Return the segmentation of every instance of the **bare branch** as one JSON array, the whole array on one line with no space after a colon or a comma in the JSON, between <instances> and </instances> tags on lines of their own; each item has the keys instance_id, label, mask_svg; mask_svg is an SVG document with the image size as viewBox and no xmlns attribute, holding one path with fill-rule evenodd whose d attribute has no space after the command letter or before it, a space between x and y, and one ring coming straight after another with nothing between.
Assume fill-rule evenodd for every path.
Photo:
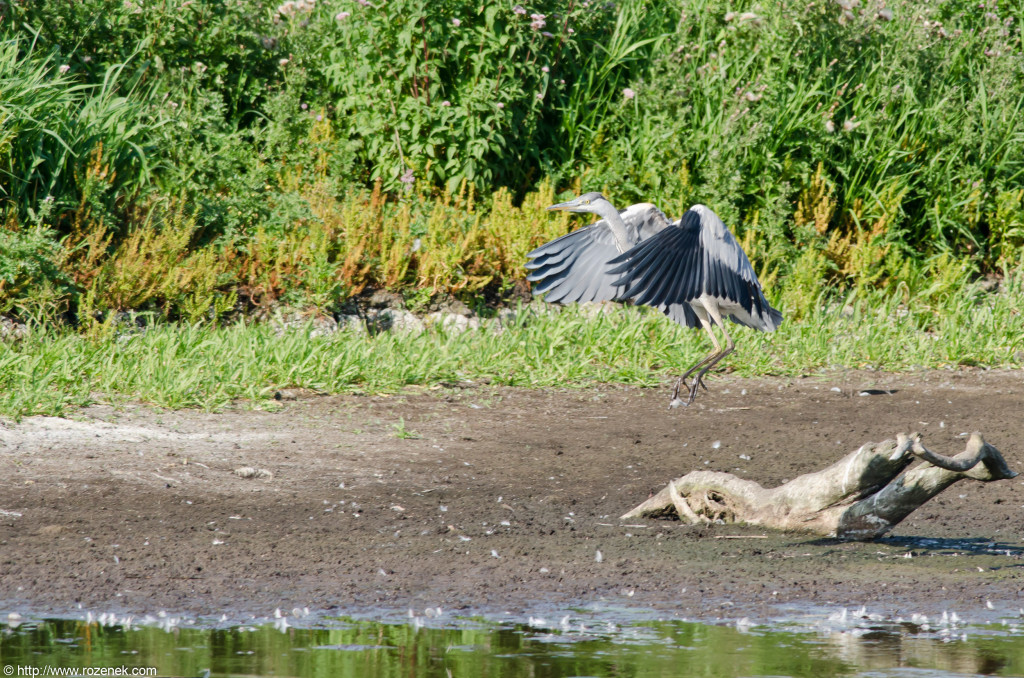
<instances>
[{"instance_id":1,"label":"bare branch","mask_svg":"<svg viewBox=\"0 0 1024 678\"><path fill-rule=\"evenodd\" d=\"M995 448L984 441L980 433L975 432L970 436L965 452L953 457L948 457L934 453L924 447L919 440L915 440L911 450L915 456L937 467L950 471L965 473L971 470L980 463L984 464L986 476L971 475L980 480L990 480L1007 479L1015 477L1017 473L1010 470L1005 461Z\"/></svg>"},{"instance_id":2,"label":"bare branch","mask_svg":"<svg viewBox=\"0 0 1024 678\"><path fill-rule=\"evenodd\" d=\"M675 512L683 521L693 524L719 519L761 525L776 529L805 531L847 539L872 539L884 534L917 508L955 482L968 478L985 482L1016 477L998 450L984 441L980 434L972 434L963 453L949 457L932 452L922 445L919 434L899 434L896 439L865 445L823 470L801 476L779 487L767 489L754 482L725 473L706 471L692 472L669 483L666 488L624 515L622 519L659 516ZM916 458L925 462L907 471Z\"/></svg>"},{"instance_id":3,"label":"bare branch","mask_svg":"<svg viewBox=\"0 0 1024 678\"><path fill-rule=\"evenodd\" d=\"M669 482L667 488L670 498L681 520L687 521L691 524L697 524L701 522L709 523L709 519L705 516L698 516L691 508L686 500L682 498L675 486L674 482Z\"/></svg>"}]
</instances>

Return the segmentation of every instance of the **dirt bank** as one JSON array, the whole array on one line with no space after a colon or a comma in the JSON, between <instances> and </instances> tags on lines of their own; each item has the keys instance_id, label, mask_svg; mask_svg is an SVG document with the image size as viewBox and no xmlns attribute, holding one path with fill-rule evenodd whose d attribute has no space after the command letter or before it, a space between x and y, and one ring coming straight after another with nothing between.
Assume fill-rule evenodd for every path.
<instances>
[{"instance_id":1,"label":"dirt bank","mask_svg":"<svg viewBox=\"0 0 1024 678\"><path fill-rule=\"evenodd\" d=\"M848 373L793 379L742 380L718 375L692 408L667 411L668 388L535 391L473 386L377 397L299 395L270 413L241 407L221 413L163 412L142 406L89 408L73 419L32 418L0 429L0 611L68 613L78 607L134 612L259 613L296 606L329 613L441 607L450 612L517 613L602 601L606 604L671 611L692 618L770 617L807 606L865 606L882 615L986 611L988 615L1015 614L1024 604L1021 480L957 484L896 528L893 539L872 543L844 543L733 526L691 527L668 521L621 524L616 518L677 475L699 468L727 471L771 485L826 465L864 443L919 429L932 449L949 455L963 450L963 433L979 429L1016 470L1024 470L1024 380L1021 373L969 371L902 374ZM240 467L267 470L272 477L240 477Z\"/></svg>"}]
</instances>

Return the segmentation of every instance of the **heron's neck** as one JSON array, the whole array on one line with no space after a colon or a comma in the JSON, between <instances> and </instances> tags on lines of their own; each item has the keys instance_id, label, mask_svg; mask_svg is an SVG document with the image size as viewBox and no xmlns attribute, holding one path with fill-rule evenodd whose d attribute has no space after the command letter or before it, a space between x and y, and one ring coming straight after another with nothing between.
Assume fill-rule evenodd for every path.
<instances>
[{"instance_id":1,"label":"heron's neck","mask_svg":"<svg viewBox=\"0 0 1024 678\"><path fill-rule=\"evenodd\" d=\"M637 242L639 238L635 228L631 229L624 223L618 211L609 205L601 205L601 211L598 213L608 224L616 243L617 248L620 253L624 253L633 247Z\"/></svg>"}]
</instances>

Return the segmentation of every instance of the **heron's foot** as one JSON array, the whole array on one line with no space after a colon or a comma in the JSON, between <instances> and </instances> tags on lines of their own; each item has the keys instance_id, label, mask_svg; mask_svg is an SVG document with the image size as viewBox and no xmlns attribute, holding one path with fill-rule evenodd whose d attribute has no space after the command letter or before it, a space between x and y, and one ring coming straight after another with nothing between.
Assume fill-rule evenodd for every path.
<instances>
[{"instance_id":1,"label":"heron's foot","mask_svg":"<svg viewBox=\"0 0 1024 678\"><path fill-rule=\"evenodd\" d=\"M696 397L697 391L699 386L703 385L701 379L698 377L693 383L689 393L689 397L686 405L692 404ZM707 389L705 385L705 391Z\"/></svg>"},{"instance_id":2,"label":"heron's foot","mask_svg":"<svg viewBox=\"0 0 1024 678\"><path fill-rule=\"evenodd\" d=\"M689 391L690 387L686 380L685 376L682 376L677 383L676 388L673 396L674 398L678 397L679 387L681 381L682 388ZM698 376L697 382L701 388L708 392L709 390L705 384L702 377Z\"/></svg>"},{"instance_id":3,"label":"heron's foot","mask_svg":"<svg viewBox=\"0 0 1024 678\"><path fill-rule=\"evenodd\" d=\"M673 400L678 399L679 393L681 389L680 386L684 390L689 390L690 386L687 382L685 374L677 379L673 392ZM701 385L707 392L707 387L702 383L701 379Z\"/></svg>"},{"instance_id":4,"label":"heron's foot","mask_svg":"<svg viewBox=\"0 0 1024 678\"><path fill-rule=\"evenodd\" d=\"M681 386L687 389L689 388L685 381L685 377L681 375L677 380L674 387L672 395L672 402L674 403L679 400L679 394ZM679 405L672 405L673 408Z\"/></svg>"},{"instance_id":5,"label":"heron's foot","mask_svg":"<svg viewBox=\"0 0 1024 678\"><path fill-rule=\"evenodd\" d=\"M688 384L685 375L678 378L674 387L669 407L671 409L677 409L680 405L689 406L695 399L698 387L702 388L706 391L709 391L703 380L702 375L697 376L692 385ZM689 391L688 397L685 401L680 396L680 390Z\"/></svg>"}]
</instances>

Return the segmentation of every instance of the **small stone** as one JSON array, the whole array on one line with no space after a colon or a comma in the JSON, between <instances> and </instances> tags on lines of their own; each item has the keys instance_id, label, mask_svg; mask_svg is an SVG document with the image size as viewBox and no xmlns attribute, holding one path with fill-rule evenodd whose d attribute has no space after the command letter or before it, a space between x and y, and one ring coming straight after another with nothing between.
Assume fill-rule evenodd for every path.
<instances>
[{"instance_id":1,"label":"small stone","mask_svg":"<svg viewBox=\"0 0 1024 678\"><path fill-rule=\"evenodd\" d=\"M425 327L424 322L412 313L404 310L388 308L373 314L371 320L373 328L378 332L387 331L392 331L406 333L421 333Z\"/></svg>"},{"instance_id":2,"label":"small stone","mask_svg":"<svg viewBox=\"0 0 1024 678\"><path fill-rule=\"evenodd\" d=\"M269 470L252 467L241 467L234 470L233 473L240 478L249 479L273 479L273 474Z\"/></svg>"}]
</instances>

